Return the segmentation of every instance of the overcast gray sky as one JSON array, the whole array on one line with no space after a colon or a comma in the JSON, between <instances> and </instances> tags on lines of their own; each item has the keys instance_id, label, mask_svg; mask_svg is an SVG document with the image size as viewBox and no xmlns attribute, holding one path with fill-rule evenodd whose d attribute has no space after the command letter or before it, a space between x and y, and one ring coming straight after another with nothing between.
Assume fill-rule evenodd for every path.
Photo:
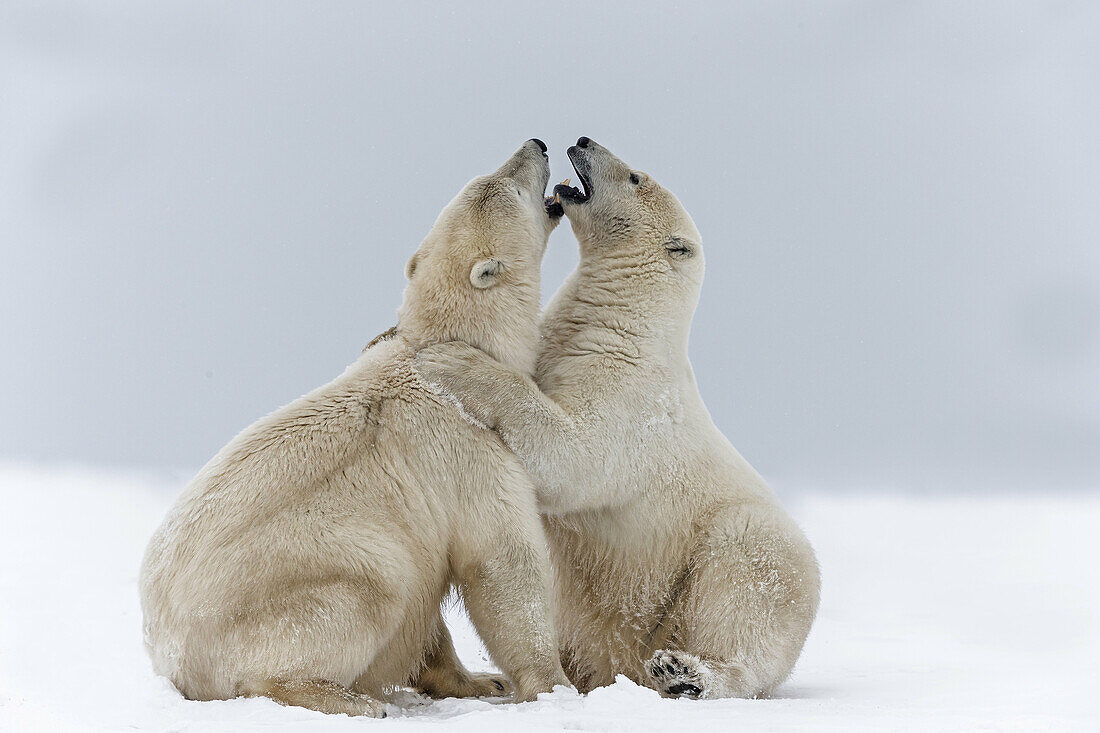
<instances>
[{"instance_id":1,"label":"overcast gray sky","mask_svg":"<svg viewBox=\"0 0 1100 733\"><path fill-rule=\"evenodd\" d=\"M1100 481L1100 3L537 3L65 3L9 1L0 6L0 340L0 459L196 469L250 421L337 375L367 340L393 323L404 283L402 268L442 207L470 177L493 169L526 137L547 140L555 177L571 174L563 150L581 134L601 142L678 193L703 233L708 270L690 346L701 391L718 425L765 475L838 485L1034 487ZM543 275L546 299L576 263L576 241L564 225L552 237Z\"/></svg>"}]
</instances>

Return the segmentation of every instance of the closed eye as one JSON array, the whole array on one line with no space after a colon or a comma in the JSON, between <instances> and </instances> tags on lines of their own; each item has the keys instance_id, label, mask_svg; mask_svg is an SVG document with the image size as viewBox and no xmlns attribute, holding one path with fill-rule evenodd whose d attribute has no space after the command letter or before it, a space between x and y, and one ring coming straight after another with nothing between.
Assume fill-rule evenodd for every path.
<instances>
[{"instance_id":1,"label":"closed eye","mask_svg":"<svg viewBox=\"0 0 1100 733\"><path fill-rule=\"evenodd\" d=\"M695 255L695 247L691 242L674 236L665 243L666 250L671 258L677 260L684 260L689 259Z\"/></svg>"}]
</instances>

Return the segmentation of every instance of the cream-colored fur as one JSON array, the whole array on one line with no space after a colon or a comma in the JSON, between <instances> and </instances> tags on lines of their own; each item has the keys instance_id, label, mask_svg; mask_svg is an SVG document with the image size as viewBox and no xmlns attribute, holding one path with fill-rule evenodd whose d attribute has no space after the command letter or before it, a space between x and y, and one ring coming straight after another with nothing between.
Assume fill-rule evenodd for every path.
<instances>
[{"instance_id":1,"label":"cream-colored fur","mask_svg":"<svg viewBox=\"0 0 1100 733\"><path fill-rule=\"evenodd\" d=\"M531 480L497 435L472 424L413 374L412 355L426 343L459 338L479 346L521 374L532 368L537 337L540 261L555 220L549 217L542 198L550 170L539 144L530 140L495 173L473 180L444 210L406 269L410 276L395 335L374 344L337 379L252 424L216 455L190 484L151 541L143 563L140 584L146 642L157 672L168 677L187 698L203 700L259 695L332 713L382 715L385 689L409 683L437 696L505 694L505 682L462 669L440 615L440 602L454 583L494 660L513 682L517 700L528 700L565 680L551 621L549 560Z\"/></svg>"},{"instance_id":2,"label":"cream-colored fur","mask_svg":"<svg viewBox=\"0 0 1100 733\"><path fill-rule=\"evenodd\" d=\"M581 691L609 683L620 673L667 694L712 698L766 696L789 675L810 629L820 596L818 568L810 544L762 479L715 427L697 390L688 358L688 334L704 272L699 231L673 194L584 137L568 152L590 195L586 200L568 187L557 187L580 246L580 263L544 314L535 380L463 343L437 344L418 353L416 366L424 377L457 397L464 409L499 432L535 480L552 553L563 666Z\"/></svg>"}]
</instances>

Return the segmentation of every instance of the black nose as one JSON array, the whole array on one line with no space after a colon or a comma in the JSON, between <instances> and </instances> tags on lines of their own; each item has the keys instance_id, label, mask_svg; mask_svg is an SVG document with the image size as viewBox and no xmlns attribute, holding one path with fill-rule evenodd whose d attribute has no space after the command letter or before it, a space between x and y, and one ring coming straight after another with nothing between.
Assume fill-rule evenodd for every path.
<instances>
[{"instance_id":1,"label":"black nose","mask_svg":"<svg viewBox=\"0 0 1100 733\"><path fill-rule=\"evenodd\" d=\"M534 142L538 145L543 153L547 152L548 149L546 144L541 140L536 138L532 138L528 141Z\"/></svg>"},{"instance_id":2,"label":"black nose","mask_svg":"<svg viewBox=\"0 0 1100 733\"><path fill-rule=\"evenodd\" d=\"M585 136L578 138L576 145L581 148L587 148L591 140Z\"/></svg>"}]
</instances>

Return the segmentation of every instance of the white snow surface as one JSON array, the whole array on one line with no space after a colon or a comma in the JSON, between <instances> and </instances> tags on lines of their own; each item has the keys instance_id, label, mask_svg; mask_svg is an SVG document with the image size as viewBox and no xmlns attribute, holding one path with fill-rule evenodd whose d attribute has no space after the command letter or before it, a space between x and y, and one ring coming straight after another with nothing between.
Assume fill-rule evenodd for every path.
<instances>
[{"instance_id":1,"label":"white snow surface","mask_svg":"<svg viewBox=\"0 0 1100 733\"><path fill-rule=\"evenodd\" d=\"M788 490L787 503L816 546L822 568L823 598L818 619L795 672L772 700L668 700L623 678L584 697L563 688L525 705L475 699L432 701L411 692L398 693L384 720L329 716L256 698L202 703L183 700L168 681L154 675L142 645L136 579L145 544L182 487L182 481L82 469L0 465L0 731L327 731L331 730L458 731L628 730L859 731L1100 731L1096 684L1100 495L1091 491L1021 495L904 495L881 491ZM493 667L459 606L447 615L462 659L476 671Z\"/></svg>"}]
</instances>

